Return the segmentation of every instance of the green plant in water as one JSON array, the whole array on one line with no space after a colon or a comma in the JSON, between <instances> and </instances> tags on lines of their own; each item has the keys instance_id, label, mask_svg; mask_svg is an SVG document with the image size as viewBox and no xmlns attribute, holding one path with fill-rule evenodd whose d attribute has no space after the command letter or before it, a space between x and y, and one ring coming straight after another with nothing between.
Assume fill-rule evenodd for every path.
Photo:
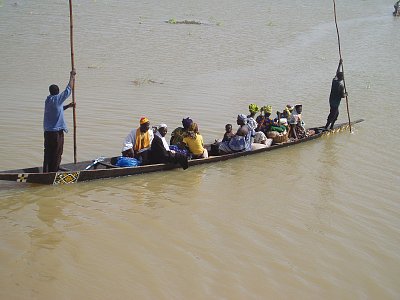
<instances>
[{"instance_id":1,"label":"green plant in water","mask_svg":"<svg viewBox=\"0 0 400 300\"><path fill-rule=\"evenodd\" d=\"M141 86L147 84L163 84L162 82L158 82L147 77L145 78L140 78L130 81L134 84L133 85L137 86Z\"/></svg>"},{"instance_id":2,"label":"green plant in water","mask_svg":"<svg viewBox=\"0 0 400 300\"><path fill-rule=\"evenodd\" d=\"M172 19L169 19L167 23L172 24L176 24L177 22L175 18L170 18Z\"/></svg>"},{"instance_id":3,"label":"green plant in water","mask_svg":"<svg viewBox=\"0 0 400 300\"><path fill-rule=\"evenodd\" d=\"M202 25L202 23L198 21L190 20L177 21L175 18L172 18L167 21L165 21L166 23L173 24L183 24Z\"/></svg>"}]
</instances>

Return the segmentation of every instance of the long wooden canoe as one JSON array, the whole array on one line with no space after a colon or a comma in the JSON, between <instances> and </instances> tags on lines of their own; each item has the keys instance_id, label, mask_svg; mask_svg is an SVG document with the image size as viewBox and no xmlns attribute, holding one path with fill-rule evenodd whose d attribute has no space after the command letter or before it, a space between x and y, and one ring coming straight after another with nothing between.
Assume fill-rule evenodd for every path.
<instances>
[{"instance_id":1,"label":"long wooden canoe","mask_svg":"<svg viewBox=\"0 0 400 300\"><path fill-rule=\"evenodd\" d=\"M19 182L45 184L67 184L98 179L119 177L124 176L176 169L180 167L179 165L169 164L157 164L134 167L115 167L111 162L116 158L103 158L96 160L79 162L75 164L71 163L61 165L59 172L42 173L42 167L37 167L4 171L0 171L0 180ZM346 130L349 126L349 123L342 123L334 126L332 130L327 131L320 127L309 128L315 131L315 134L298 140L273 145L269 147L258 149L253 151L239 152L230 154L214 156L204 159L189 160L189 166L192 166L209 163L214 163L219 161L223 161L239 157L246 156L278 149L317 139L325 135L334 133L342 130ZM364 121L360 119L351 123L352 125Z\"/></svg>"}]
</instances>

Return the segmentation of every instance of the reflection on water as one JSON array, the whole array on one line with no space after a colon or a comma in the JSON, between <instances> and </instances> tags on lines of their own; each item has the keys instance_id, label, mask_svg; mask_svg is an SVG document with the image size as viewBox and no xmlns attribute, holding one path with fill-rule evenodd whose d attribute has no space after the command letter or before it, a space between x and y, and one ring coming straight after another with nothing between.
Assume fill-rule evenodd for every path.
<instances>
[{"instance_id":1,"label":"reflection on water","mask_svg":"<svg viewBox=\"0 0 400 300\"><path fill-rule=\"evenodd\" d=\"M67 225L67 217L63 213L63 208L66 204L64 199L58 199L53 196L43 197L43 194L39 200L35 201L37 216L38 220L41 221L40 225L33 229L29 234L32 242L33 251L34 253L37 249L44 248L49 250L51 249L55 249L63 239L64 231L64 226ZM61 229L57 228L61 226Z\"/></svg>"}]
</instances>

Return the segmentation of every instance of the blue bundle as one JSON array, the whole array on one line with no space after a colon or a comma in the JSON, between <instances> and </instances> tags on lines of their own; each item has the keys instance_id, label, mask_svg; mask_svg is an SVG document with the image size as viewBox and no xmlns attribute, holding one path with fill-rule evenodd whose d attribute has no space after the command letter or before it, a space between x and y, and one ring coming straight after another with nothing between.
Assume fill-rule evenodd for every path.
<instances>
[{"instance_id":1,"label":"blue bundle","mask_svg":"<svg viewBox=\"0 0 400 300\"><path fill-rule=\"evenodd\" d=\"M141 165L141 161L134 158L119 156L116 161L115 165L119 167L136 167Z\"/></svg>"},{"instance_id":2,"label":"blue bundle","mask_svg":"<svg viewBox=\"0 0 400 300\"><path fill-rule=\"evenodd\" d=\"M171 145L169 146L170 150L172 150L178 153L180 153L186 156L189 156L189 151L186 149L182 149L177 146L178 145Z\"/></svg>"}]
</instances>

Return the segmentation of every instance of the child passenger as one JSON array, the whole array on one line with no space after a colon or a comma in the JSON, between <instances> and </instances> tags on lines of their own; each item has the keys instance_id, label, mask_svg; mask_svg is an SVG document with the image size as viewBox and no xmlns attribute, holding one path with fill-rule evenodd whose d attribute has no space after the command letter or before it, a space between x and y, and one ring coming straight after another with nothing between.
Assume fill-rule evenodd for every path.
<instances>
[{"instance_id":1,"label":"child passenger","mask_svg":"<svg viewBox=\"0 0 400 300\"><path fill-rule=\"evenodd\" d=\"M226 132L225 132L222 142L229 141L230 141L230 140L234 135L234 133L232 131L232 124L226 124L225 127Z\"/></svg>"}]
</instances>

